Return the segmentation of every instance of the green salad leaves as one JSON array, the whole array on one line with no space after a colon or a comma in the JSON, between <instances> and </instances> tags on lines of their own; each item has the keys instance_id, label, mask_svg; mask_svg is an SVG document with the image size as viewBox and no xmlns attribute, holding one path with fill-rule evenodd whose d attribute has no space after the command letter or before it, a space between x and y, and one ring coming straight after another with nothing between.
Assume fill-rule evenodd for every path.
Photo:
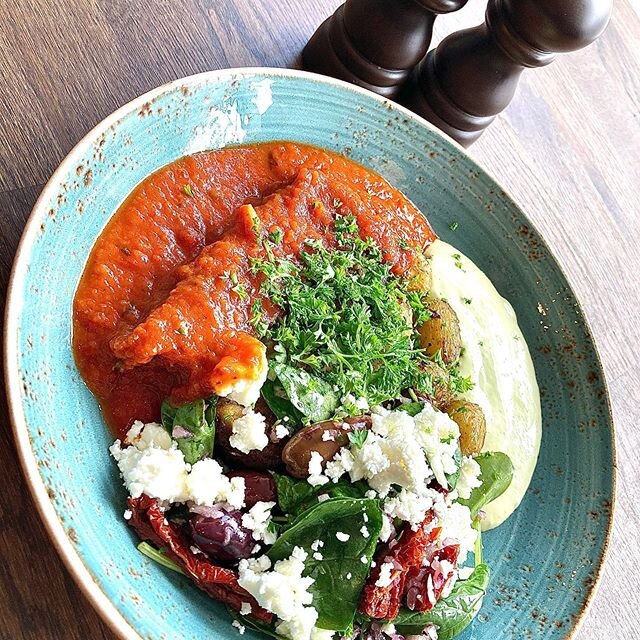
<instances>
[{"instance_id":1,"label":"green salad leaves","mask_svg":"<svg viewBox=\"0 0 640 640\"><path fill-rule=\"evenodd\" d=\"M361 592L368 574L382 526L383 516L378 500L346 498L333 498L306 509L276 541L267 554L272 561L288 558L296 546L303 548L308 553L304 575L312 577L315 581L310 588L313 598L313 606L318 612L317 626L324 629L343 631L351 627L358 605ZM362 530L367 532L367 536L363 535Z\"/></svg>"},{"instance_id":2,"label":"green salad leaves","mask_svg":"<svg viewBox=\"0 0 640 640\"><path fill-rule=\"evenodd\" d=\"M215 421L217 396L206 400L197 400L176 408L165 399L161 408L161 418L163 426L175 441L182 452L187 463L192 464L203 458L211 455L214 447L215 431Z\"/></svg>"},{"instance_id":3,"label":"green salad leaves","mask_svg":"<svg viewBox=\"0 0 640 640\"><path fill-rule=\"evenodd\" d=\"M312 486L305 480L299 480L283 474L272 473L276 486L278 507L286 514L295 517L318 502L318 495L327 495L332 498L342 497L357 498L363 498L370 487L363 481L352 483L347 480L341 480L336 483L330 483L326 485Z\"/></svg>"},{"instance_id":4,"label":"green salad leaves","mask_svg":"<svg viewBox=\"0 0 640 640\"><path fill-rule=\"evenodd\" d=\"M292 405L310 422L317 422L331 418L334 414L339 402L338 396L331 385L320 377L311 374L304 370L287 365L281 362L275 361L270 365Z\"/></svg>"},{"instance_id":5,"label":"green salad leaves","mask_svg":"<svg viewBox=\"0 0 640 640\"><path fill-rule=\"evenodd\" d=\"M421 613L402 608L394 622L399 633L405 635L420 634L426 625L432 623L437 626L438 640L451 640L466 628L477 614L480 608L489 583L489 570L486 564L478 564L469 579L457 581L450 594L446 598L441 598L431 610Z\"/></svg>"},{"instance_id":6,"label":"green salad leaves","mask_svg":"<svg viewBox=\"0 0 640 640\"><path fill-rule=\"evenodd\" d=\"M284 311L282 318L269 328L259 322L260 309L254 309L255 327L261 335L274 341L274 359L280 370L276 372L293 405L310 420L321 419L337 407L336 391L366 399L371 406L399 397L402 391L411 387L431 391L431 377L419 366L427 357L416 345L411 316L422 317L424 309L420 295L408 290L408 281L395 276L372 240L360 238L355 217L337 215L334 228L336 247L328 248L318 241L309 241L299 257L299 262L272 257L253 262L253 269L266 275L261 291ZM302 388L292 373L306 372L314 382L313 398L301 393Z\"/></svg>"},{"instance_id":7,"label":"green salad leaves","mask_svg":"<svg viewBox=\"0 0 640 640\"><path fill-rule=\"evenodd\" d=\"M480 479L482 483L479 487L474 488L468 500L458 499L469 508L474 519L482 508L503 494L511 483L513 476L513 464L509 456L501 452L485 452L474 458L479 465L481 470Z\"/></svg>"}]
</instances>

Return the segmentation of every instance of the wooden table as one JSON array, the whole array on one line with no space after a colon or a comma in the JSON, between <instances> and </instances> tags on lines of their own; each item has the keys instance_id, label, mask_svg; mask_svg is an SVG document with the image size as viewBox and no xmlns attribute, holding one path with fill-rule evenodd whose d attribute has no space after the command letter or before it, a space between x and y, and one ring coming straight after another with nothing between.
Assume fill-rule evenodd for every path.
<instances>
[{"instance_id":1,"label":"wooden table","mask_svg":"<svg viewBox=\"0 0 640 640\"><path fill-rule=\"evenodd\" d=\"M619 475L617 511L612 547L600 589L578 639L640 638L636 623L640 589L640 509L634 491L640 489L637 455L640 450L640 248L640 0L618 0L610 28L592 48L562 58L548 68L526 73L514 102L472 149L472 154L500 179L546 237L581 299L601 352L609 383L617 428ZM300 50L319 23L341 0L38 0L2 0L0 8L0 306L3 300L15 249L33 203L52 171L84 133L117 107L145 91L174 78L221 67L261 65L288 66L296 64ZM19 468L8 423L5 398L0 393L0 554L0 638L45 640L115 638L85 600L56 555L37 516ZM436 22L436 40L452 30L480 22L484 1L471 0L464 10Z\"/></svg>"}]
</instances>

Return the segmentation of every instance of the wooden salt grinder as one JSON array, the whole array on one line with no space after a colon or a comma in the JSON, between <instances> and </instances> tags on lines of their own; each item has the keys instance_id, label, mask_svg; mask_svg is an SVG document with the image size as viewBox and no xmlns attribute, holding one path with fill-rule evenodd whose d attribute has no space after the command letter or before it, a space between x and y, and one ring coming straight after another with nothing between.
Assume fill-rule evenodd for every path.
<instances>
[{"instance_id":1,"label":"wooden salt grinder","mask_svg":"<svg viewBox=\"0 0 640 640\"><path fill-rule=\"evenodd\" d=\"M342 79L366 88L386 97L394 97L415 66L425 55L431 42L433 26L437 14L448 13L457 10L466 4L467 0L347 0L338 10L319 27L303 50L302 61L305 69Z\"/></svg>"},{"instance_id":2,"label":"wooden salt grinder","mask_svg":"<svg viewBox=\"0 0 640 640\"><path fill-rule=\"evenodd\" d=\"M449 36L424 59L400 96L400 101L444 131L464 146L472 144L511 101L524 68L544 66L553 60L556 52L569 52L585 47L596 39L607 27L612 9L612 0L489 0L484 25L458 32Z\"/></svg>"}]
</instances>

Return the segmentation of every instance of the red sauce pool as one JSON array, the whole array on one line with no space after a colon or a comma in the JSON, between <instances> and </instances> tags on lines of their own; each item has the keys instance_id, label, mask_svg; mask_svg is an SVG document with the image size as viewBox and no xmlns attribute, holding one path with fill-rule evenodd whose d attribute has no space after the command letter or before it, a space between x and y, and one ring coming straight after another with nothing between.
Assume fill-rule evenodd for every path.
<instances>
[{"instance_id":1,"label":"red sauce pool","mask_svg":"<svg viewBox=\"0 0 640 640\"><path fill-rule=\"evenodd\" d=\"M374 239L397 274L406 274L416 262L412 247L428 245L436 237L423 216L403 195L375 173L338 154L307 145L288 142L273 142L250 146L232 147L188 156L166 166L144 179L121 205L95 243L74 298L73 315L73 349L81 375L100 402L105 418L116 436L122 436L135 418L144 421L158 420L161 402L169 396L179 402L206 396L256 362L256 340L251 336L251 303L259 293L260 279L249 268L251 257L260 257L260 238L276 230L284 232L280 254L295 257L307 238L319 238L332 245L331 223L337 212L355 214L362 235ZM264 301L266 317L274 317L278 310ZM248 295L237 295L237 281Z\"/></svg>"}]
</instances>

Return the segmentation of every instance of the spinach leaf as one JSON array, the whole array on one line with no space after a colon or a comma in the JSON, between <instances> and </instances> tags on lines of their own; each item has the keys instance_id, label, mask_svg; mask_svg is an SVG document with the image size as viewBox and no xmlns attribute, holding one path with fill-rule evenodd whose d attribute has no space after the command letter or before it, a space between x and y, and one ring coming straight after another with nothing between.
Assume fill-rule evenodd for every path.
<instances>
[{"instance_id":1,"label":"spinach leaf","mask_svg":"<svg viewBox=\"0 0 640 640\"><path fill-rule=\"evenodd\" d=\"M423 410L425 406L425 402L412 402L408 403L405 403L398 406L397 409L404 411L410 415L410 416L414 417L418 414Z\"/></svg>"},{"instance_id":2,"label":"spinach leaf","mask_svg":"<svg viewBox=\"0 0 640 640\"><path fill-rule=\"evenodd\" d=\"M215 421L217 397L213 397L207 400L197 400L175 408L166 399L161 406L161 419L164 427L175 441L182 452L187 463L192 464L205 457L211 456L213 451L215 434ZM179 427L184 434L185 435L174 435Z\"/></svg>"},{"instance_id":3,"label":"spinach leaf","mask_svg":"<svg viewBox=\"0 0 640 640\"><path fill-rule=\"evenodd\" d=\"M277 499L278 505L282 511L295 517L316 503L319 495L327 494L332 498L342 497L363 498L369 488L365 481L352 483L347 480L342 480L337 483L331 483L319 486L312 486L305 480L300 480L276 473L272 473L276 485Z\"/></svg>"},{"instance_id":4,"label":"spinach leaf","mask_svg":"<svg viewBox=\"0 0 640 640\"><path fill-rule=\"evenodd\" d=\"M292 514L296 513L300 505L312 499L317 495L319 487L313 487L305 480L298 480L288 476L276 473L272 473L276 485L277 501L279 507L285 513Z\"/></svg>"},{"instance_id":5,"label":"spinach leaf","mask_svg":"<svg viewBox=\"0 0 640 640\"><path fill-rule=\"evenodd\" d=\"M310 422L318 422L332 417L338 405L339 397L328 382L305 371L279 362L273 362L271 366L293 406Z\"/></svg>"},{"instance_id":6,"label":"spinach leaf","mask_svg":"<svg viewBox=\"0 0 640 640\"><path fill-rule=\"evenodd\" d=\"M488 452L478 455L475 459L481 470L480 478L483 483L478 487L474 488L468 500L460 499L459 502L468 506L474 518L483 507L503 494L509 486L513 477L513 465L510 457L501 452Z\"/></svg>"},{"instance_id":7,"label":"spinach leaf","mask_svg":"<svg viewBox=\"0 0 640 640\"><path fill-rule=\"evenodd\" d=\"M302 415L294 406L289 399L284 388L279 380L267 380L264 384L261 390L262 396L269 408L277 418L283 422L288 427L294 427L301 424L302 420Z\"/></svg>"},{"instance_id":8,"label":"spinach leaf","mask_svg":"<svg viewBox=\"0 0 640 640\"><path fill-rule=\"evenodd\" d=\"M313 598L313 606L318 612L317 626L324 629L344 631L352 624L363 586L367 577L382 525L382 512L378 501L368 499L334 498L318 504L304 512L276 541L267 554L273 562L290 556L296 546L302 547L307 553L304 575L312 577L314 581L310 588ZM311 547L317 539L324 544L318 549L322 559L314 558L314 552ZM348 539L338 540L337 533L347 534ZM362 534L366 530L368 537Z\"/></svg>"},{"instance_id":9,"label":"spinach leaf","mask_svg":"<svg viewBox=\"0 0 640 640\"><path fill-rule=\"evenodd\" d=\"M479 564L468 579L458 581L448 597L440 599L430 611L422 612L413 612L407 609L401 609L398 615L393 621L399 633L404 635L419 634L426 625L432 623L437 625L438 640L450 640L456 636L468 626L479 611L489 583L489 569L485 564Z\"/></svg>"},{"instance_id":10,"label":"spinach leaf","mask_svg":"<svg viewBox=\"0 0 640 640\"><path fill-rule=\"evenodd\" d=\"M248 615L242 615L236 610L228 606L227 607L230 615L248 629L262 633L277 639L278 640L287 640L286 638L275 631L274 624L268 624L258 620Z\"/></svg>"},{"instance_id":11,"label":"spinach leaf","mask_svg":"<svg viewBox=\"0 0 640 640\"><path fill-rule=\"evenodd\" d=\"M137 545L138 551L150 559L164 567L176 572L184 575L184 572L179 565L165 555L165 552L161 549L157 549L146 542L142 542Z\"/></svg>"},{"instance_id":12,"label":"spinach leaf","mask_svg":"<svg viewBox=\"0 0 640 640\"><path fill-rule=\"evenodd\" d=\"M453 458L456 465L456 470L454 473L446 475L447 480L451 491L453 491L456 487L460 476L462 464L462 455L461 448L458 446L455 453Z\"/></svg>"},{"instance_id":13,"label":"spinach leaf","mask_svg":"<svg viewBox=\"0 0 640 640\"><path fill-rule=\"evenodd\" d=\"M476 530L477 534L476 540L474 545L475 567L483 563L483 551L482 534L480 521L476 519L473 524L474 529Z\"/></svg>"}]
</instances>

